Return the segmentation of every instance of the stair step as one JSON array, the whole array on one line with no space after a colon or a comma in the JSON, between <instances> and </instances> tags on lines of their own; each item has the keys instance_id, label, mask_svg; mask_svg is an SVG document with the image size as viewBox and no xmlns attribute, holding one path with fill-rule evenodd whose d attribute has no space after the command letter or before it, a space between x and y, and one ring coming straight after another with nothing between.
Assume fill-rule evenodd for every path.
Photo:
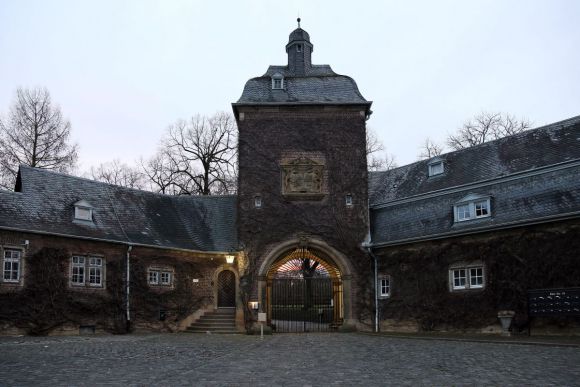
<instances>
[{"instance_id":1,"label":"stair step","mask_svg":"<svg viewBox=\"0 0 580 387\"><path fill-rule=\"evenodd\" d=\"M208 323L198 322L189 326L194 327L202 327L206 328L217 327L232 327L232 328L236 326L236 324L232 322L215 324L216 323Z\"/></svg>"}]
</instances>

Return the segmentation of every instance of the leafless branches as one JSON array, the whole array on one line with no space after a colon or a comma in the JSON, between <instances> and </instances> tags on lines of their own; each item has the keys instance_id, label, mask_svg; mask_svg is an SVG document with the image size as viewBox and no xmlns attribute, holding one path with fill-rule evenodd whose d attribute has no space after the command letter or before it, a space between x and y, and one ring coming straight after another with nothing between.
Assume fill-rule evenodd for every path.
<instances>
[{"instance_id":1,"label":"leafless branches","mask_svg":"<svg viewBox=\"0 0 580 387\"><path fill-rule=\"evenodd\" d=\"M397 166L394 155L387 153L382 142L377 136L376 132L370 128L367 127L366 136L367 167L369 171L374 171L387 170L398 167Z\"/></svg>"},{"instance_id":2,"label":"leafless branches","mask_svg":"<svg viewBox=\"0 0 580 387\"><path fill-rule=\"evenodd\" d=\"M19 165L23 164L39 168L55 170L61 172L67 172L74 168L78 157L76 144L69 144L70 130L71 126L69 121L63 118L60 108L52 104L49 92L45 89L27 89L19 88L16 92L16 98L6 120L0 120L0 188L13 189Z\"/></svg>"},{"instance_id":3,"label":"leafless branches","mask_svg":"<svg viewBox=\"0 0 580 387\"><path fill-rule=\"evenodd\" d=\"M137 189L145 189L145 176L141 171L121 162L120 160L114 160L111 162L103 163L96 167L91 167L89 173L89 177L95 180L104 182L110 184Z\"/></svg>"},{"instance_id":4,"label":"leafless branches","mask_svg":"<svg viewBox=\"0 0 580 387\"><path fill-rule=\"evenodd\" d=\"M421 152L418 157L420 159L429 159L433 157L441 155L443 152L443 147L434 142L429 138L427 138L424 142L420 149Z\"/></svg>"},{"instance_id":5,"label":"leafless branches","mask_svg":"<svg viewBox=\"0 0 580 387\"><path fill-rule=\"evenodd\" d=\"M447 143L452 149L457 150L466 148L481 144L485 142L495 140L507 136L519 133L530 128L531 124L527 119L518 120L513 116L508 114L483 112L470 120L464 123L462 127L458 129L457 133L448 137Z\"/></svg>"},{"instance_id":6,"label":"leafless branches","mask_svg":"<svg viewBox=\"0 0 580 387\"><path fill-rule=\"evenodd\" d=\"M235 192L237 182L236 173L236 151L237 143L235 122L231 114L218 113L210 117L196 115L187 121L181 120L170 126L158 154L150 160L141 163L155 191L171 194L208 195L213 194L225 194Z\"/></svg>"}]
</instances>

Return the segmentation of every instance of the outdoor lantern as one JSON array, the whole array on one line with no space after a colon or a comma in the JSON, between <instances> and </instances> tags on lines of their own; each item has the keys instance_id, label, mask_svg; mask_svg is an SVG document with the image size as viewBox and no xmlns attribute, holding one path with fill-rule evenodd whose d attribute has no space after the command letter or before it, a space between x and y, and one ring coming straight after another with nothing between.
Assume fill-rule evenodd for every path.
<instances>
[{"instance_id":1,"label":"outdoor lantern","mask_svg":"<svg viewBox=\"0 0 580 387\"><path fill-rule=\"evenodd\" d=\"M226 255L225 257L227 264L233 264L234 262L235 256L233 255Z\"/></svg>"},{"instance_id":2,"label":"outdoor lantern","mask_svg":"<svg viewBox=\"0 0 580 387\"><path fill-rule=\"evenodd\" d=\"M247 304L249 304L250 309L255 310L257 310L259 308L259 304L258 301L251 301Z\"/></svg>"}]
</instances>

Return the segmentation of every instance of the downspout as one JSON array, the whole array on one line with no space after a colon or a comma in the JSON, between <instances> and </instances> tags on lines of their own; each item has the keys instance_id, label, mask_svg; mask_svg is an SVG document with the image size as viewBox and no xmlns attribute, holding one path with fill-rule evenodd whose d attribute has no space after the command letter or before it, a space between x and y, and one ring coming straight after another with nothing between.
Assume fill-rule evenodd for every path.
<instances>
[{"instance_id":1,"label":"downspout","mask_svg":"<svg viewBox=\"0 0 580 387\"><path fill-rule=\"evenodd\" d=\"M132 250L133 245L128 245L127 251L126 254L126 317L127 331L131 330L130 329L131 320L130 307L130 254Z\"/></svg>"},{"instance_id":2,"label":"downspout","mask_svg":"<svg viewBox=\"0 0 580 387\"><path fill-rule=\"evenodd\" d=\"M378 261L376 255L372 251L370 246L367 246L366 249L368 254L373 258L374 264L374 290L375 318L374 331L378 333L379 331L379 313L378 290Z\"/></svg>"}]
</instances>

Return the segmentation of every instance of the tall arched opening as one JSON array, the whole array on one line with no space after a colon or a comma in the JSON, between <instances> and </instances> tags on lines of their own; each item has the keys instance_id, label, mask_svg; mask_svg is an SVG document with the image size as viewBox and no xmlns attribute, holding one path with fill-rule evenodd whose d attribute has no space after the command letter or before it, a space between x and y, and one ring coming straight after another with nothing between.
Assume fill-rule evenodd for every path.
<instances>
[{"instance_id":1,"label":"tall arched opening","mask_svg":"<svg viewBox=\"0 0 580 387\"><path fill-rule=\"evenodd\" d=\"M337 265L323 252L315 248L302 245L290 249L279 255L277 259L271 264L265 276L266 283L265 300L268 323L275 332L313 332L337 330L344 320L344 298L343 275Z\"/></svg>"}]
</instances>

